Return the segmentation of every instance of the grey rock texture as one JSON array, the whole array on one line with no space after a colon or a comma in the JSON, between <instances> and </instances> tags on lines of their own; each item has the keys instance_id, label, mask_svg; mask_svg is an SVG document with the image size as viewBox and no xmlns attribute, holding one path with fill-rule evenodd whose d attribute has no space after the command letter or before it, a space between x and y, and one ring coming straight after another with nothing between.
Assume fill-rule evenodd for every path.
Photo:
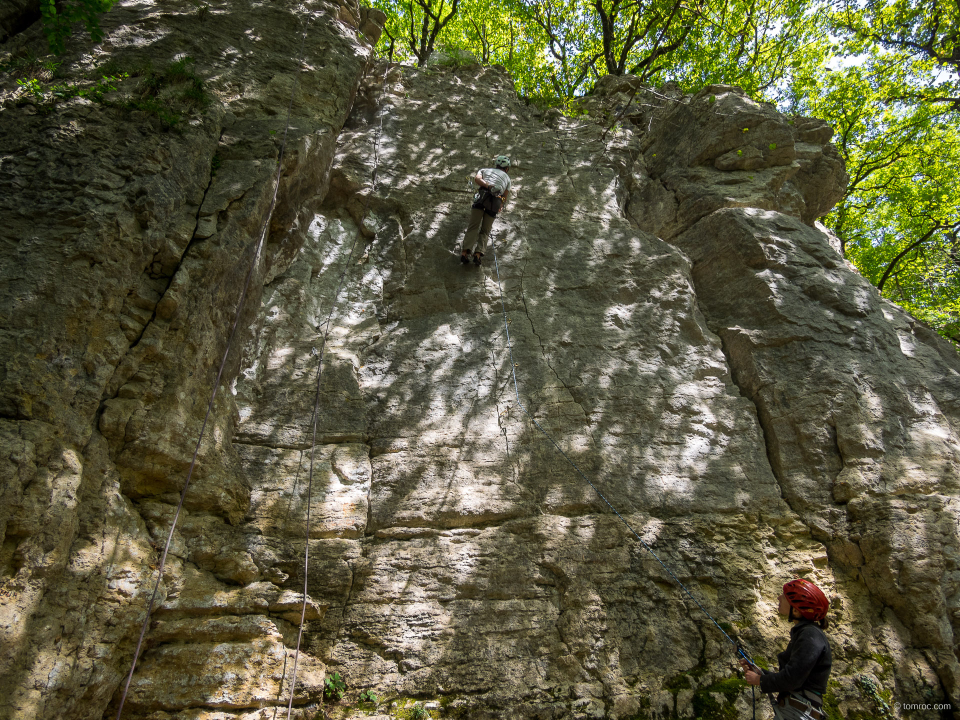
<instances>
[{"instance_id":1,"label":"grey rock texture","mask_svg":"<svg viewBox=\"0 0 960 720\"><path fill-rule=\"evenodd\" d=\"M0 407L3 446L0 577L0 718L112 718L166 537L260 231L268 232L173 542L157 607L123 715L136 719L259 720L285 713L306 585L305 625L294 701L296 718L318 717L324 679L336 671L348 682L349 698L329 715L360 718L356 693L369 688L384 700L379 717L402 717L416 700L438 717L523 718L750 717L750 694L735 682L732 646L542 433L547 432L702 604L761 661L774 662L788 631L774 612L781 583L800 574L823 585L832 601L834 674L828 701L833 718L876 714L870 682L901 703L952 702L957 696L957 503L960 366L955 350L889 303L843 262L816 221L839 197L846 179L825 124L809 118L786 118L729 87L712 86L691 97L624 78L605 78L577 121L526 106L499 68L403 68L370 62L382 15L352 4L230 3L199 11L189 2L122 3L106 17L107 42L93 55L74 50L72 73L106 62L163 64L190 54L212 98L171 133L151 114L122 108L139 91L131 76L104 105L76 98L46 111L9 88L0 120L3 233ZM468 177L500 152L515 158L514 197L494 227L495 246L479 269L457 261L472 194ZM294 98L275 211L269 212L290 95ZM305 21L303 73L295 60Z\"/></svg>"},{"instance_id":2,"label":"grey rock texture","mask_svg":"<svg viewBox=\"0 0 960 720\"><path fill-rule=\"evenodd\" d=\"M8 0L0 10L0 42L5 42L11 37L23 31L40 17L40 6L27 0Z\"/></svg>"},{"instance_id":3,"label":"grey rock texture","mask_svg":"<svg viewBox=\"0 0 960 720\"><path fill-rule=\"evenodd\" d=\"M960 447L957 422L960 399L960 361L932 333L877 294L866 280L847 271L819 232L777 212L727 208L700 221L676 240L694 259L694 283L709 326L722 338L738 386L756 403L766 437L770 460L786 500L828 549L832 562L863 582L885 607L893 608L924 648L949 694L955 695L960 679L954 654L958 609L957 491L960 478Z\"/></svg>"},{"instance_id":4,"label":"grey rock texture","mask_svg":"<svg viewBox=\"0 0 960 720\"><path fill-rule=\"evenodd\" d=\"M214 3L202 14L192 2L164 2L153 5L120 2L104 19L105 42L92 50L79 39L62 59L66 83L123 71L132 75L102 104L78 96L51 106L20 96L13 75L4 78L4 106L0 116L0 205L3 258L0 262L0 443L3 447L0 574L0 716L7 718L100 718L128 669L174 501L182 486L258 233L268 218L287 106L294 95L277 205L246 308L255 311L264 279L301 241L293 219L306 201L323 187L336 140L372 51L344 18L360 23L359 8L323 3ZM209 567L232 583L255 584L262 576L244 547L220 543L227 530L247 513L252 493L230 439L234 410L226 389L235 375L239 352L233 353L187 500L188 511L159 600L178 587L184 562L219 592ZM238 629L234 640L258 646L265 665L248 669L251 677L279 676L287 650L274 626L298 601L246 605L209 595L188 604L181 598L169 617L182 622L195 615L261 615L261 621ZM208 102L165 131L159 114L126 107L139 96L146 67L160 74L187 55L204 85ZM131 708L188 707L218 683L215 675L175 688L168 658L179 651L177 642L165 640L161 650L147 654L131 696ZM243 682L244 673L209 699L211 706L246 707L273 692L269 682ZM42 55L45 41L36 25L10 42ZM316 662L307 689L315 695L324 675ZM194 668L203 650L186 646L184 663ZM246 665L244 644L224 655ZM304 72L291 49L302 38ZM180 630L212 646L219 639Z\"/></svg>"},{"instance_id":5,"label":"grey rock texture","mask_svg":"<svg viewBox=\"0 0 960 720\"><path fill-rule=\"evenodd\" d=\"M829 142L833 130L823 121L813 118L784 118L772 106L753 102L736 88L712 84L684 102L668 101L665 105L628 116L631 121L649 129L641 143L645 161L631 175L631 201L628 211L639 226L666 238L671 238L703 217L723 207L748 207L773 210L797 217L809 225L829 211L842 196L847 177L836 149ZM662 104L663 96L653 98Z\"/></svg>"}]
</instances>

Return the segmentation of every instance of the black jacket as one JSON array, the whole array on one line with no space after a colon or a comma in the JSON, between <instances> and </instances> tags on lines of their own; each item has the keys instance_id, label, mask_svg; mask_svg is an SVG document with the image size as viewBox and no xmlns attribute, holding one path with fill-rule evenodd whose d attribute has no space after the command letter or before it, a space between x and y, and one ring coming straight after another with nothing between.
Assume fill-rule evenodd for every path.
<instances>
[{"instance_id":1,"label":"black jacket","mask_svg":"<svg viewBox=\"0 0 960 720\"><path fill-rule=\"evenodd\" d=\"M769 672L760 676L760 689L764 692L799 692L805 690L811 690L821 695L826 691L831 665L831 650L825 634L814 622L807 620L799 620L791 630L791 638L786 650L778 655L780 672Z\"/></svg>"}]
</instances>

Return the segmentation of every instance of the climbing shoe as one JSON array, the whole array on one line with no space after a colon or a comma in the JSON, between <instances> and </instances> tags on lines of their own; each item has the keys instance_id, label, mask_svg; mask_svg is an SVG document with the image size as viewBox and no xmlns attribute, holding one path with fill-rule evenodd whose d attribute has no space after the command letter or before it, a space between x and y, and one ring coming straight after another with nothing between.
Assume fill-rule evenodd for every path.
<instances>
[{"instance_id":1,"label":"climbing shoe","mask_svg":"<svg viewBox=\"0 0 960 720\"><path fill-rule=\"evenodd\" d=\"M469 264L470 260L469 255L465 254L460 254L460 259L461 263L465 264Z\"/></svg>"},{"instance_id":2,"label":"climbing shoe","mask_svg":"<svg viewBox=\"0 0 960 720\"><path fill-rule=\"evenodd\" d=\"M481 259L483 255L483 253L477 252L475 252L473 256L473 263L478 266L482 265L481 264Z\"/></svg>"}]
</instances>

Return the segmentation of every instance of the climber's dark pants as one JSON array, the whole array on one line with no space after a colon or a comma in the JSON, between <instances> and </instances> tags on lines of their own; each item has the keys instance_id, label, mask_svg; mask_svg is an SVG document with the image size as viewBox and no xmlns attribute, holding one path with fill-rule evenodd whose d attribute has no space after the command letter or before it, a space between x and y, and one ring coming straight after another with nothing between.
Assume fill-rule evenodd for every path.
<instances>
[{"instance_id":1,"label":"climber's dark pants","mask_svg":"<svg viewBox=\"0 0 960 720\"><path fill-rule=\"evenodd\" d=\"M495 218L484 211L483 208L473 207L471 211L470 222L465 234L461 249L471 254L475 252L485 253L489 235L491 229Z\"/></svg>"}]
</instances>

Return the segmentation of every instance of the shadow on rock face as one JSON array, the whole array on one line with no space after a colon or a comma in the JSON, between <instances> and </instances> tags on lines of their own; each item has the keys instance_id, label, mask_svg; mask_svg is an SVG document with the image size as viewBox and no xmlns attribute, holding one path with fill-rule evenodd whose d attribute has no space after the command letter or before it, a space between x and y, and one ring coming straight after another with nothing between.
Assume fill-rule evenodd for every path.
<instances>
[{"instance_id":1,"label":"shadow on rock face","mask_svg":"<svg viewBox=\"0 0 960 720\"><path fill-rule=\"evenodd\" d=\"M12 160L2 207L17 259L1 264L7 294L2 401L4 572L5 669L1 694L18 717L100 717L114 703L162 547L260 231L269 226L182 516L129 705L131 718L253 716L285 705L306 585L306 618L295 702L303 715L320 700L328 671L388 698L430 700L473 717L688 717L712 703L729 715L748 713L748 694L727 691L736 664L729 644L533 423L532 416L728 631L769 664L786 643L773 609L782 582L803 575L825 586L832 601L835 679L830 702L845 712L872 712L853 678L868 674L888 683L897 698L955 695L957 663L952 654L955 593L958 367L953 355L850 270L813 226L841 194L846 174L821 121L782 116L731 87L712 86L691 97L669 88L653 91L628 78L601 82L587 109L608 119L621 113L624 129L539 112L520 101L503 69L380 66L360 82L380 16L351 5L310 9L305 72L296 77L288 46L303 26L292 5L211 7L201 24L192 5L168 3L163 10L128 6L111 13L109 42L119 61L192 55L217 101L170 134L103 108L73 103L47 116L0 114ZM478 171L500 153L515 159L512 195L480 268L458 262ZM37 187L66 187L53 205L18 181L32 172ZM281 111L298 85L280 167ZM53 132L54 120L77 124L84 143ZM269 213L278 169L278 203Z\"/></svg>"}]
</instances>

